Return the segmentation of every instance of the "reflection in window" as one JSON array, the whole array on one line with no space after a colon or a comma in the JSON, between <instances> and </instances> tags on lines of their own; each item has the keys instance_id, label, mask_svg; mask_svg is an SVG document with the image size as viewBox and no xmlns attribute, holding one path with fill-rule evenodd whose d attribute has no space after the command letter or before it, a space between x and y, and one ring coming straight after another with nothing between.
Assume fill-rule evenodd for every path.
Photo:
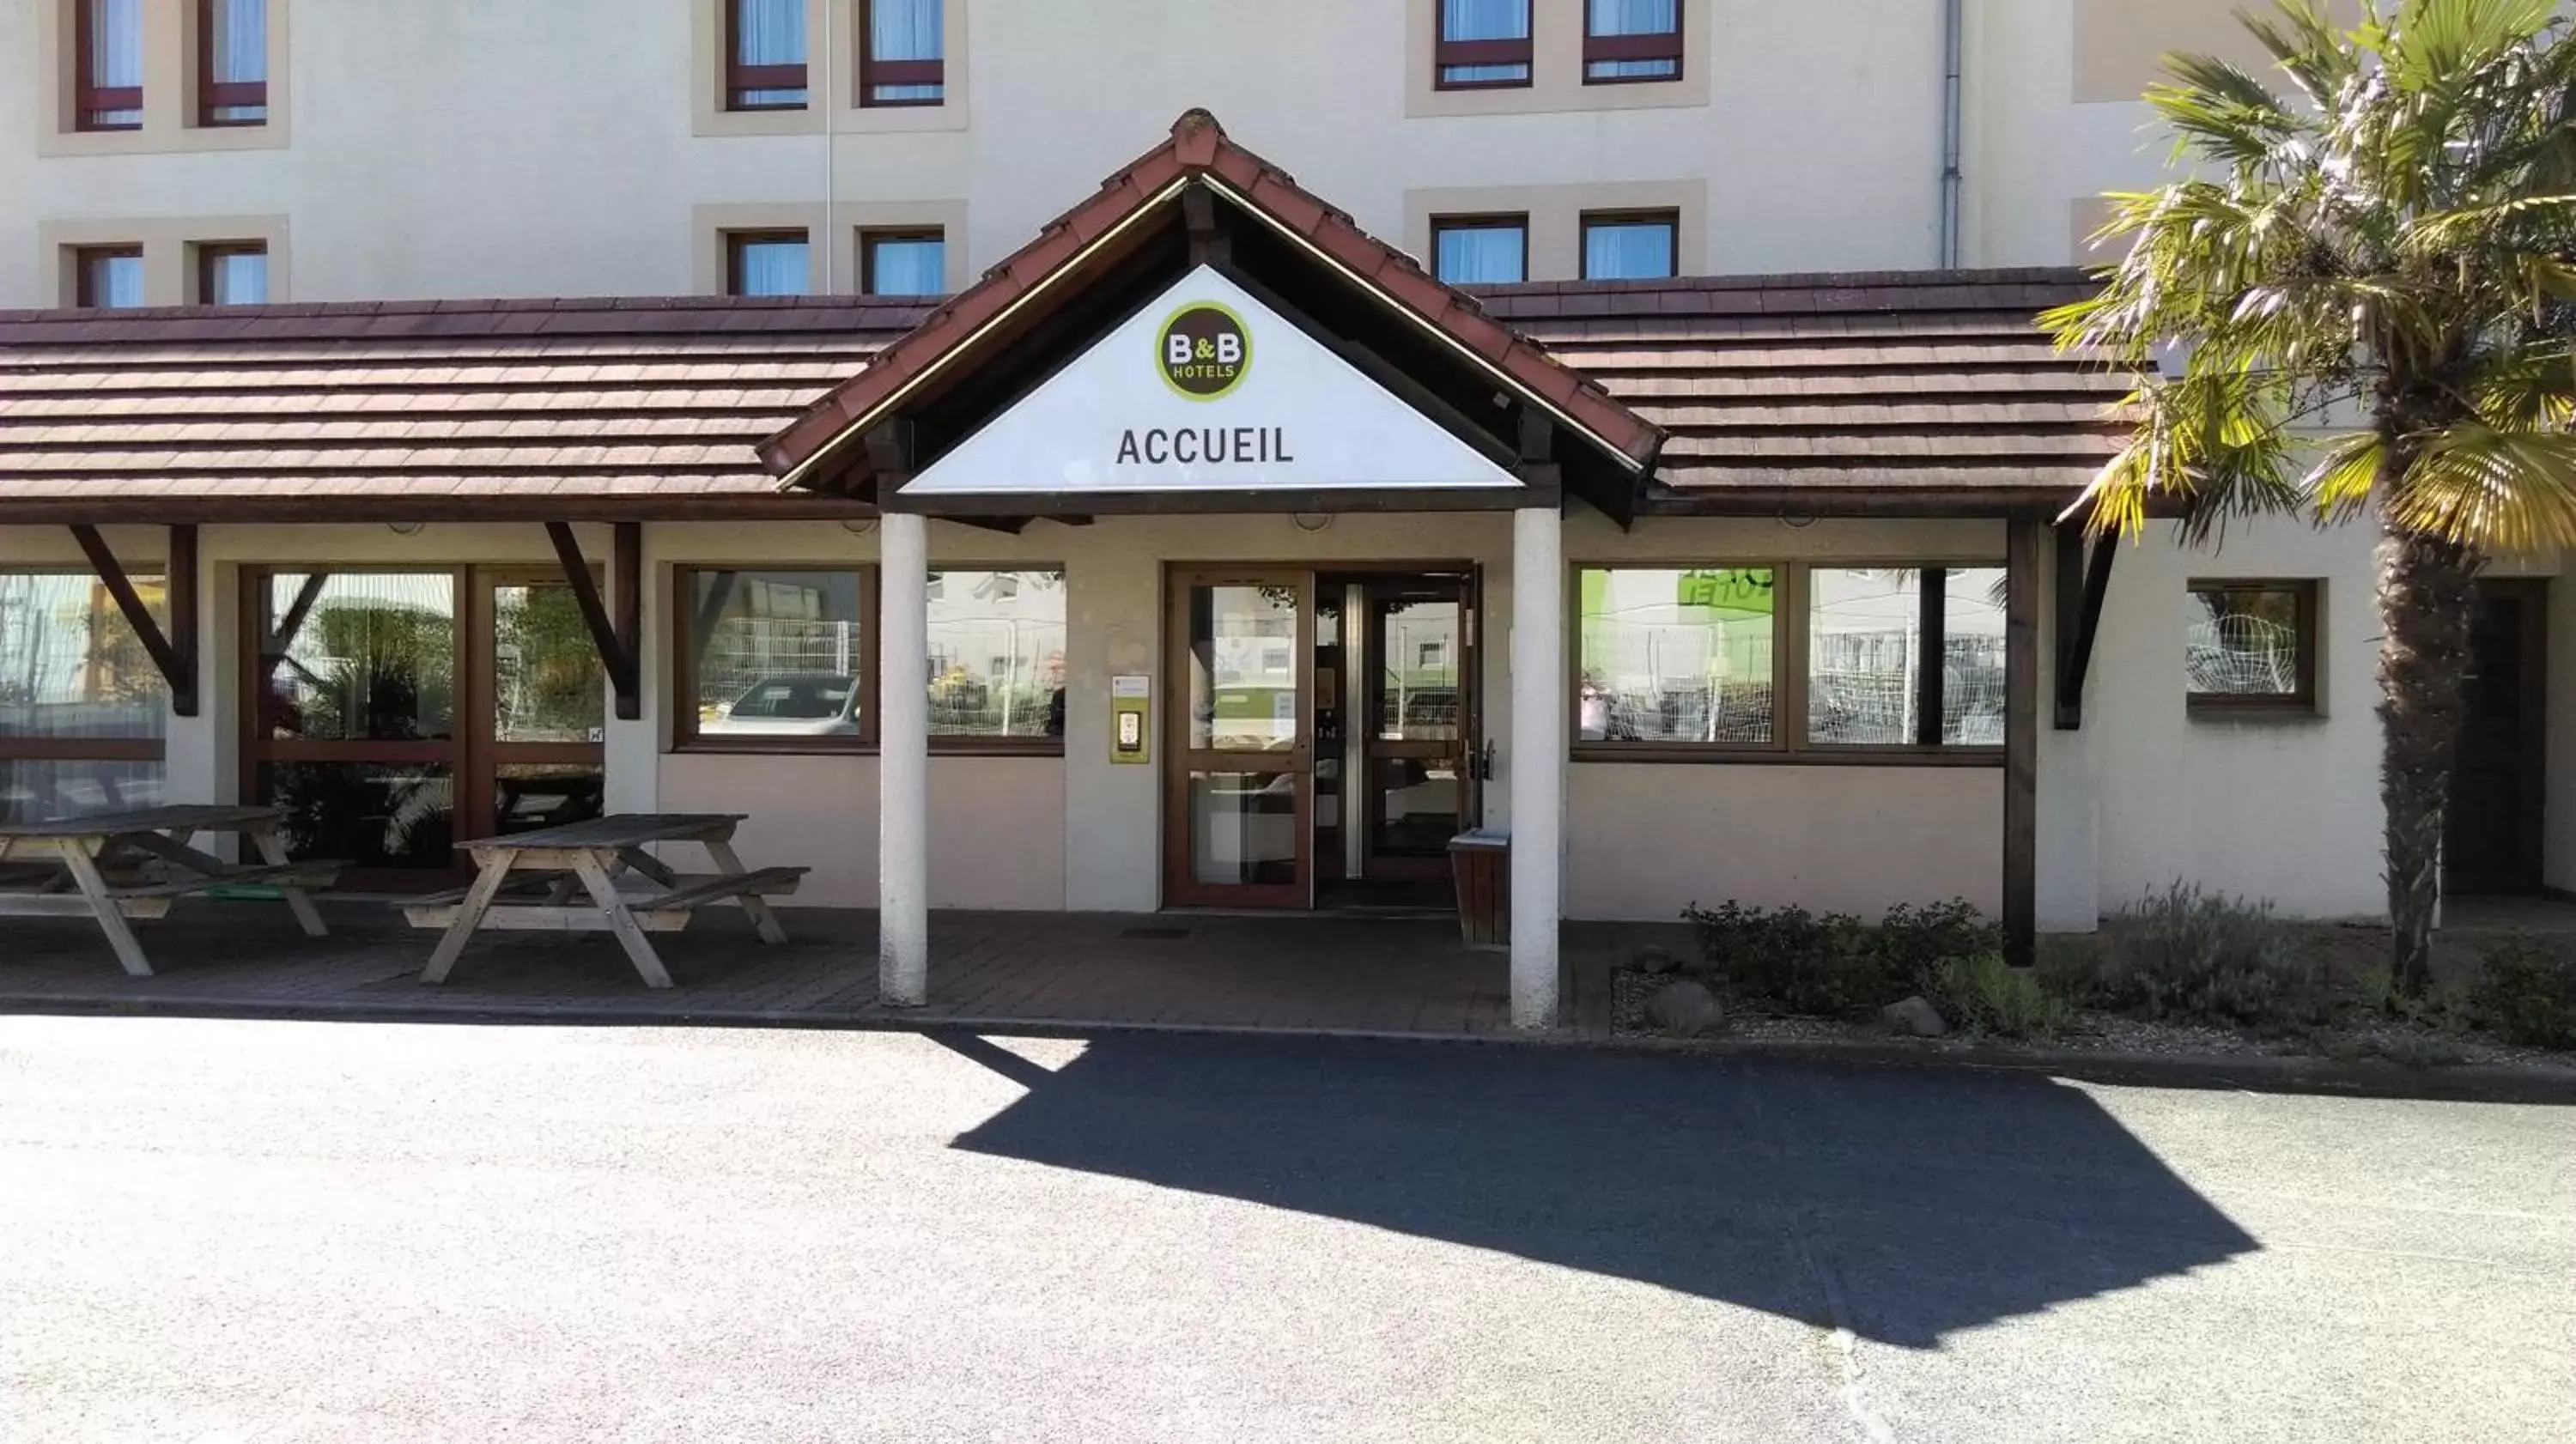
<instances>
[{"instance_id":1,"label":"reflection in window","mask_svg":"<svg viewBox=\"0 0 2576 1444\"><path fill-rule=\"evenodd\" d=\"M2312 656L2314 615L2312 586L2304 583L2194 585L2189 593L2185 654L2191 698L2219 702L2297 702L2310 696L2308 657Z\"/></svg>"},{"instance_id":2,"label":"reflection in window","mask_svg":"<svg viewBox=\"0 0 2576 1444\"><path fill-rule=\"evenodd\" d=\"M1579 741L1767 744L1772 740L1776 577L1770 568L1712 567L1696 569L1585 569L1580 576L1578 730Z\"/></svg>"},{"instance_id":3,"label":"reflection in window","mask_svg":"<svg viewBox=\"0 0 2576 1444\"><path fill-rule=\"evenodd\" d=\"M493 734L495 742L575 743L598 742L604 739L606 677L573 588L560 580L541 583L505 585L494 589Z\"/></svg>"},{"instance_id":4,"label":"reflection in window","mask_svg":"<svg viewBox=\"0 0 2576 1444\"><path fill-rule=\"evenodd\" d=\"M157 756L168 713L169 693L161 673L101 583L87 573L0 573L0 823L157 806L162 802L163 764ZM136 572L130 579L154 616L164 616L164 587L160 577ZM82 756L83 744L95 744L96 756Z\"/></svg>"},{"instance_id":5,"label":"reflection in window","mask_svg":"<svg viewBox=\"0 0 2576 1444\"><path fill-rule=\"evenodd\" d=\"M856 570L702 571L687 572L688 676L683 685L694 711L684 722L708 739L755 737L857 738L870 719L863 705L863 596L866 573Z\"/></svg>"},{"instance_id":6,"label":"reflection in window","mask_svg":"<svg viewBox=\"0 0 2576 1444\"><path fill-rule=\"evenodd\" d=\"M1005 738L1060 737L1064 729L1065 641L1065 586L1061 570L999 571L949 571L933 572L929 608L929 717L932 736Z\"/></svg>"},{"instance_id":7,"label":"reflection in window","mask_svg":"<svg viewBox=\"0 0 2576 1444\"><path fill-rule=\"evenodd\" d=\"M1195 749L1234 751L1287 751L1301 738L1298 594L1292 587L1226 584L1190 588L1190 746Z\"/></svg>"},{"instance_id":8,"label":"reflection in window","mask_svg":"<svg viewBox=\"0 0 2576 1444\"><path fill-rule=\"evenodd\" d=\"M1842 745L2000 745L2003 739L2005 684L2003 573L1999 568L1849 570L1818 568L1810 573L1808 738L1815 743ZM1926 635L1926 588L1939 588L1938 631ZM1940 726L1928 735L1925 721L1930 698L1937 694Z\"/></svg>"},{"instance_id":9,"label":"reflection in window","mask_svg":"<svg viewBox=\"0 0 2576 1444\"><path fill-rule=\"evenodd\" d=\"M281 739L387 742L448 739L455 735L457 629L455 577L447 573L281 573L266 578L262 632L280 645L266 656L263 708L266 736Z\"/></svg>"}]
</instances>

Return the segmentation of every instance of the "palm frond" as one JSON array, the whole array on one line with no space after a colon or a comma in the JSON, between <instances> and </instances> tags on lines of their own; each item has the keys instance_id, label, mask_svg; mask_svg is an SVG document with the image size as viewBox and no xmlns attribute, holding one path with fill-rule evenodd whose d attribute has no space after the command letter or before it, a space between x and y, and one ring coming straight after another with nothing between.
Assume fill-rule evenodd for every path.
<instances>
[{"instance_id":1,"label":"palm frond","mask_svg":"<svg viewBox=\"0 0 2576 1444\"><path fill-rule=\"evenodd\" d=\"M2424 440L2413 462L2380 499L2390 519L2406 529L2435 535L2480 554L2533 554L2576 547L2576 435L2498 430L2475 420L2450 426Z\"/></svg>"}]
</instances>

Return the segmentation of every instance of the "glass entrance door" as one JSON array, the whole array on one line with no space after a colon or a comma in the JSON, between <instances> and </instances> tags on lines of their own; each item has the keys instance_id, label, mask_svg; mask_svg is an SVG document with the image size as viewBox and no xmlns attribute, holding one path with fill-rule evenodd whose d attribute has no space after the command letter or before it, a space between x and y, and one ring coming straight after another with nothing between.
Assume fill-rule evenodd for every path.
<instances>
[{"instance_id":1,"label":"glass entrance door","mask_svg":"<svg viewBox=\"0 0 2576 1444\"><path fill-rule=\"evenodd\" d=\"M1313 904L1312 830L1314 797L1313 699L1309 646L1314 605L1312 575L1301 570L1180 571L1171 578L1168 737L1165 858L1167 902L1178 905L1306 908Z\"/></svg>"},{"instance_id":2,"label":"glass entrance door","mask_svg":"<svg viewBox=\"0 0 2576 1444\"><path fill-rule=\"evenodd\" d=\"M1470 601L1464 579L1450 575L1370 581L1357 589L1366 598L1362 658L1368 674L1360 747L1362 781L1353 801L1364 823L1363 876L1370 879L1447 878L1449 840L1474 820L1474 758L1469 755L1474 695Z\"/></svg>"},{"instance_id":3,"label":"glass entrance door","mask_svg":"<svg viewBox=\"0 0 2576 1444\"><path fill-rule=\"evenodd\" d=\"M573 590L559 574L477 574L479 611L472 675L477 689L471 770L477 781L477 802L489 807L469 819L485 837L597 818L604 799L605 673Z\"/></svg>"}]
</instances>

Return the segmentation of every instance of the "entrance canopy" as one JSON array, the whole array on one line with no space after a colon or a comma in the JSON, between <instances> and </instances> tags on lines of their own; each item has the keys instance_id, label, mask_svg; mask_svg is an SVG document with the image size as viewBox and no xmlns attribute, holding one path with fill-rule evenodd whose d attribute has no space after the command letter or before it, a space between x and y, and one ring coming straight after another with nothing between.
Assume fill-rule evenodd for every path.
<instances>
[{"instance_id":1,"label":"entrance canopy","mask_svg":"<svg viewBox=\"0 0 2576 1444\"><path fill-rule=\"evenodd\" d=\"M1560 487L1623 520L1633 516L1665 433L1546 351L1229 140L1207 112L1194 109L1153 149L761 447L762 457L791 487L854 495L893 511L1024 517L1157 510L1437 509L1557 504Z\"/></svg>"}]
</instances>

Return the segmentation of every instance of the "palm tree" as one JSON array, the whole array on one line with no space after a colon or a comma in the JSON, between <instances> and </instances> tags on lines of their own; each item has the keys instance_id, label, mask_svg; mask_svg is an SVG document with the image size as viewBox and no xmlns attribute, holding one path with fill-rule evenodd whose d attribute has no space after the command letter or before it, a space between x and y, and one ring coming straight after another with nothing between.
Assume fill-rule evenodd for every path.
<instances>
[{"instance_id":1,"label":"palm tree","mask_svg":"<svg viewBox=\"0 0 2576 1444\"><path fill-rule=\"evenodd\" d=\"M2175 132L2186 176L2144 193L2120 195L2098 242L2131 244L2096 296L2043 318L2062 345L2103 348L2145 377L2131 401L2137 431L2079 504L2094 529L2138 533L2151 513L2179 512L2186 540L2202 540L2231 517L2292 511L2329 523L2369 513L2377 524L2386 874L2397 984L2411 993L2426 987L2446 804L2463 715L2474 577L2491 558L2576 546L2576 49L2551 0L2363 0L2359 26L2344 30L2317 0L2279 0L2271 15L2238 14L2296 95L2215 58L2174 54L2145 100Z\"/></svg>"}]
</instances>

